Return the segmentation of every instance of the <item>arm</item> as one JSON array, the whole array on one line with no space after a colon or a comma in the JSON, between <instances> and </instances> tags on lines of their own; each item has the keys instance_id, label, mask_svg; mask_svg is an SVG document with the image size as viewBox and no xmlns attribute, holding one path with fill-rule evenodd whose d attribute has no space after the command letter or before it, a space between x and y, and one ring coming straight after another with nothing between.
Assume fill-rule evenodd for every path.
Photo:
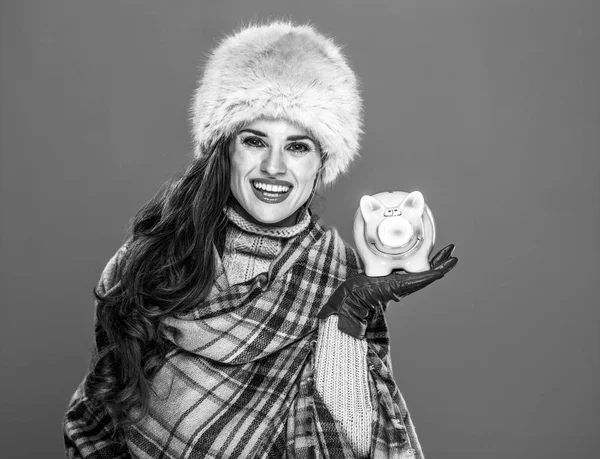
<instances>
[{"instance_id":1,"label":"arm","mask_svg":"<svg viewBox=\"0 0 600 459\"><path fill-rule=\"evenodd\" d=\"M338 330L338 315L332 315L320 322L315 352L315 385L325 404L336 420L341 424L342 430L358 458L365 458L369 456L371 436L372 408L369 389L367 359L367 341L355 338Z\"/></svg>"},{"instance_id":2,"label":"arm","mask_svg":"<svg viewBox=\"0 0 600 459\"><path fill-rule=\"evenodd\" d=\"M125 441L120 437L120 432L113 429L111 417L103 407L95 405L85 394L84 381L80 385L71 400L63 420L63 434L66 458L71 459L131 459Z\"/></svg>"},{"instance_id":3,"label":"arm","mask_svg":"<svg viewBox=\"0 0 600 459\"><path fill-rule=\"evenodd\" d=\"M63 434L66 457L70 459L86 458L91 459L129 459L130 457L127 447L122 436L121 430L113 427L112 419L103 405L93 402L85 393L86 378L79 386L71 399L63 420ZM116 284L118 264L125 250L124 245L111 259L103 270L97 289L99 293L104 294Z\"/></svg>"},{"instance_id":4,"label":"arm","mask_svg":"<svg viewBox=\"0 0 600 459\"><path fill-rule=\"evenodd\" d=\"M454 246L448 246L440 251L432 260L432 270L421 273L394 273L388 276L370 278L364 275L355 276L344 281L333 294L317 316L321 319L316 349L315 364L315 384L328 409L342 427L355 452L361 457L368 457L372 434L379 438L388 425L398 428L398 424L403 424L412 443L420 452L420 447L407 411L391 375L391 367L378 369L380 373L385 374L389 384L375 381L379 399L383 398L386 407L391 407L393 399L398 407L373 413L369 397L369 376L367 360L367 330L379 313L375 312L379 308L384 309L388 301L397 300L421 289L443 276L455 266L457 259L451 256ZM388 352L377 352L378 345L373 345L380 362L391 363ZM370 416L361 416L365 411L377 419L372 425Z\"/></svg>"}]
</instances>

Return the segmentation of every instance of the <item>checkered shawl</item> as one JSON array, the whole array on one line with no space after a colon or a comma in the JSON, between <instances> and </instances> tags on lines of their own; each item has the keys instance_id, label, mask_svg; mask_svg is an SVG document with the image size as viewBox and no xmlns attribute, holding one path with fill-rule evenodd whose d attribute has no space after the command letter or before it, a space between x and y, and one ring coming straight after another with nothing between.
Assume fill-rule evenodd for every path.
<instances>
[{"instance_id":1,"label":"checkered shawl","mask_svg":"<svg viewBox=\"0 0 600 459\"><path fill-rule=\"evenodd\" d=\"M137 425L125 427L122 432L128 451L115 439L101 433L108 428L107 414L87 401L82 384L74 396L65 417L65 439L68 457L106 458L113 457L158 458L355 458L350 445L314 387L313 376L313 358L318 324L317 313L341 282L361 271L361 263L354 250L345 244L335 229L326 229L314 215L307 229L291 240L266 272L247 282L230 286L219 260L216 281L208 297L189 314L164 320L174 349L168 353L166 363L154 378L155 394L151 396L149 413ZM381 308L373 325L367 332L369 375L373 407L373 424L370 456L374 458L422 458L421 449L404 401L393 379L389 349L388 332Z\"/></svg>"}]
</instances>

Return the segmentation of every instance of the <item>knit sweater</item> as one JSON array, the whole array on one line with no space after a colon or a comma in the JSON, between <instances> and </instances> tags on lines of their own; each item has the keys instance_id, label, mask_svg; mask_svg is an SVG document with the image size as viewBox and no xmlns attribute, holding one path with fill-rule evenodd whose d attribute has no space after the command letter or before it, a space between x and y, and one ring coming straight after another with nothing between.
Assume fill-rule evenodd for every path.
<instances>
[{"instance_id":1,"label":"knit sweater","mask_svg":"<svg viewBox=\"0 0 600 459\"><path fill-rule=\"evenodd\" d=\"M337 324L338 319L335 314L320 322L315 350L315 385L328 409L339 424L358 457L368 457L370 448L372 411L367 372L367 343L339 331ZM268 270L270 263L274 260L289 241L307 227L310 221L309 213L305 213L299 222L289 227L268 227L255 224L248 221L232 208L228 207L225 213L232 224L228 225L222 261L228 280L231 285L247 281Z\"/></svg>"}]
</instances>

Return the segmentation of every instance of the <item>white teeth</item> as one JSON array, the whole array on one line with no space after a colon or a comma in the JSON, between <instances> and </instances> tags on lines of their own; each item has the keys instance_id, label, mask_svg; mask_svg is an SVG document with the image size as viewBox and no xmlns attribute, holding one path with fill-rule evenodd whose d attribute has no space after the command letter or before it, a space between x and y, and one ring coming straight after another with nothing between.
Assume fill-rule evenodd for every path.
<instances>
[{"instance_id":1,"label":"white teeth","mask_svg":"<svg viewBox=\"0 0 600 459\"><path fill-rule=\"evenodd\" d=\"M290 187L289 186L277 185L266 184L262 182L257 181L253 181L253 185L255 188L269 192L284 193L288 191Z\"/></svg>"}]
</instances>

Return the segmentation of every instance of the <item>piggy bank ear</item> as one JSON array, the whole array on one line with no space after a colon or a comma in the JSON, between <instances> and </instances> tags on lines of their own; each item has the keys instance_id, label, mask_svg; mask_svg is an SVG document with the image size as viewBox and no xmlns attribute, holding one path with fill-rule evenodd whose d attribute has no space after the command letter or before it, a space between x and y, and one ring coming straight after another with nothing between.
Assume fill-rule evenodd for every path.
<instances>
[{"instance_id":1,"label":"piggy bank ear","mask_svg":"<svg viewBox=\"0 0 600 459\"><path fill-rule=\"evenodd\" d=\"M360 208L362 216L365 221L369 220L371 216L375 212L383 212L384 208L383 204L375 198L371 196L366 195L361 198L360 203Z\"/></svg>"},{"instance_id":2,"label":"piggy bank ear","mask_svg":"<svg viewBox=\"0 0 600 459\"><path fill-rule=\"evenodd\" d=\"M411 210L416 213L420 216L423 214L425 205L424 200L422 193L418 191L415 191L408 194L402 202L399 208L404 209Z\"/></svg>"}]
</instances>

